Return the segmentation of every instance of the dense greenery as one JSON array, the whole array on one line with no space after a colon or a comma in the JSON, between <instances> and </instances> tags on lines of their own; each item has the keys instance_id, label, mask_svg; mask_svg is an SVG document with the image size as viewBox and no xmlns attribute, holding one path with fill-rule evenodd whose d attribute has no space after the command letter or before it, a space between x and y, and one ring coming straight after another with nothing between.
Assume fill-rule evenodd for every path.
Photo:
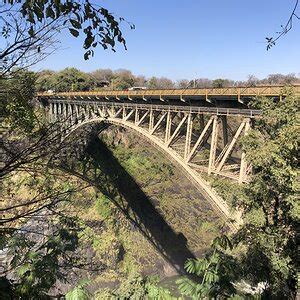
<instances>
[{"instance_id":1,"label":"dense greenery","mask_svg":"<svg viewBox=\"0 0 300 300\"><path fill-rule=\"evenodd\" d=\"M152 89L160 88L164 89L171 88L198 88L213 87L244 86L252 86L268 84L284 84L299 83L300 79L293 74L284 75L280 74L272 74L265 78L260 80L254 76L249 76L247 81L236 81L228 79L218 79L212 80L204 78L200 78L192 80L179 80L175 82L167 78L161 77L162 78L155 77L147 78L144 76L135 76L131 71L122 69L114 71L107 69L99 69L89 73L86 73L74 68L68 68L57 72L49 70L45 70L38 73L37 86L37 91L46 91L51 90L56 92L77 91L84 91L102 89L110 89L125 90L133 86L142 87L146 87Z\"/></svg>"},{"instance_id":2,"label":"dense greenery","mask_svg":"<svg viewBox=\"0 0 300 300\"><path fill-rule=\"evenodd\" d=\"M237 278L237 261L226 253L226 249L232 250L232 245L229 239L225 236L221 236L216 238L212 244L211 249L207 254L205 258L189 259L185 264L185 268L188 273L200 277L200 281L197 282L187 277L182 278L177 281L179 288L183 295L189 296L196 300L197 299L210 298L219 298L228 299L235 293L235 289L233 283Z\"/></svg>"},{"instance_id":3,"label":"dense greenery","mask_svg":"<svg viewBox=\"0 0 300 300\"><path fill-rule=\"evenodd\" d=\"M171 296L170 292L166 289L158 285L159 277L148 277L144 278L139 275L133 274L129 278L124 280L118 288L114 290L106 289L101 290L95 293L95 300L107 299L111 299L115 300L120 299L131 299L136 300L141 299L164 300L172 300L177 298Z\"/></svg>"},{"instance_id":4,"label":"dense greenery","mask_svg":"<svg viewBox=\"0 0 300 300\"><path fill-rule=\"evenodd\" d=\"M196 298L212 295L222 298L246 292L262 296L263 298L288 299L295 297L297 288L297 224L299 220L299 203L297 199L297 193L299 188L297 178L298 173L299 119L297 108L298 99L290 92L285 99L276 101L260 98L253 100L252 106L261 109L263 113L262 117L255 121L254 127L244 139L242 143L248 161L252 163L253 173L250 183L242 187L237 186L233 189L231 184L218 180L215 185L232 204L236 208L242 211L244 223L240 229L231 237L233 249L220 259L220 254L216 255L217 248L213 245L213 252L208 254L207 258L201 260L189 261L186 265L187 271L200 277L200 283L193 283L182 280L180 288L183 292ZM234 261L234 268L227 266ZM224 288L227 294L223 294ZM209 278L207 272L211 273Z\"/></svg>"}]
</instances>

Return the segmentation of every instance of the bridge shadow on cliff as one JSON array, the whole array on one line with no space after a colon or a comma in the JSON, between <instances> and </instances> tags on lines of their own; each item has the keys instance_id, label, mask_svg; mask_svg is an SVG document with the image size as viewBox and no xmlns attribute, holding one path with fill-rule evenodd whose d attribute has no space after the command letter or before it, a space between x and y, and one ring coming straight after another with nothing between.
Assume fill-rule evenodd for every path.
<instances>
[{"instance_id":1,"label":"bridge shadow on cliff","mask_svg":"<svg viewBox=\"0 0 300 300\"><path fill-rule=\"evenodd\" d=\"M113 202L124 214L131 223L133 230L138 229L149 242L156 248L169 264L171 264L178 272L183 273L183 265L187 258L194 258L193 253L187 248L187 241L185 237L182 233L177 234L158 211L144 192L135 180L123 167L108 148L101 140L97 133L89 138L89 141L85 148L85 152L81 156L82 169L79 171L69 164L63 163L63 169L82 179L95 187Z\"/></svg>"}]
</instances>

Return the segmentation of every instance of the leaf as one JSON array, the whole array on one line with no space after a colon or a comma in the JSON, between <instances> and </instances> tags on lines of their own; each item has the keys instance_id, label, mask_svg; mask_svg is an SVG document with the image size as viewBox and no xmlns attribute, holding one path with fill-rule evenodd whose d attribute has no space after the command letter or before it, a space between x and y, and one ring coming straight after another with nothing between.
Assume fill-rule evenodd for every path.
<instances>
[{"instance_id":1,"label":"leaf","mask_svg":"<svg viewBox=\"0 0 300 300\"><path fill-rule=\"evenodd\" d=\"M81 29L82 27L79 21L72 19L70 19L70 21L73 27L77 29Z\"/></svg>"},{"instance_id":2,"label":"leaf","mask_svg":"<svg viewBox=\"0 0 300 300\"><path fill-rule=\"evenodd\" d=\"M32 38L34 35L34 31L33 26L30 26L30 30L29 28L28 33Z\"/></svg>"},{"instance_id":3,"label":"leaf","mask_svg":"<svg viewBox=\"0 0 300 300\"><path fill-rule=\"evenodd\" d=\"M46 17L49 17L53 19L55 18L55 14L53 10L50 5L46 8Z\"/></svg>"},{"instance_id":4,"label":"leaf","mask_svg":"<svg viewBox=\"0 0 300 300\"><path fill-rule=\"evenodd\" d=\"M79 35L79 31L72 28L69 28L70 33L75 37L78 37Z\"/></svg>"}]
</instances>

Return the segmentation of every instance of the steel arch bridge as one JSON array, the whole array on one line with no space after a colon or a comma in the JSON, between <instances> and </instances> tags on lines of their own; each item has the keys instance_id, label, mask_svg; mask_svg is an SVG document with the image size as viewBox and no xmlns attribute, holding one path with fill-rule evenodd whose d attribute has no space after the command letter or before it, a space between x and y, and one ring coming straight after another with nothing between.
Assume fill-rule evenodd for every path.
<instances>
[{"instance_id":1,"label":"steel arch bridge","mask_svg":"<svg viewBox=\"0 0 300 300\"><path fill-rule=\"evenodd\" d=\"M246 162L245 157L239 146L239 141L248 131L251 127L252 120L262 113L258 110L248 109L245 103L249 97L264 93L268 97L285 97L284 93L276 87L275 89L267 88L261 89L259 94L255 89L241 91L233 88L229 89L213 89L209 91L206 89L188 92L190 90L160 90L126 91L109 91L74 93L42 94L37 95L46 106L50 121L62 120L67 126L68 130L65 134L69 134L86 124L98 122L104 122L124 127L133 130L144 137L180 166L200 191L213 205L222 216L239 221L238 215L233 215L225 201L219 196L205 179L208 175L212 174L229 178L240 183L247 182L251 171L251 166Z\"/></svg>"}]
</instances>

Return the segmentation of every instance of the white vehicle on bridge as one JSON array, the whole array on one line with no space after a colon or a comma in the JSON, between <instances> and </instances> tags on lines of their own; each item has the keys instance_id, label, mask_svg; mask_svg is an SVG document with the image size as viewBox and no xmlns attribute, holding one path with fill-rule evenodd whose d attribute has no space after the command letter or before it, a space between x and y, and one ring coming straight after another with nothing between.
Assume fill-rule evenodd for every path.
<instances>
[{"instance_id":1,"label":"white vehicle on bridge","mask_svg":"<svg viewBox=\"0 0 300 300\"><path fill-rule=\"evenodd\" d=\"M127 89L130 91L139 90L145 90L148 88L146 87L131 87Z\"/></svg>"}]
</instances>

